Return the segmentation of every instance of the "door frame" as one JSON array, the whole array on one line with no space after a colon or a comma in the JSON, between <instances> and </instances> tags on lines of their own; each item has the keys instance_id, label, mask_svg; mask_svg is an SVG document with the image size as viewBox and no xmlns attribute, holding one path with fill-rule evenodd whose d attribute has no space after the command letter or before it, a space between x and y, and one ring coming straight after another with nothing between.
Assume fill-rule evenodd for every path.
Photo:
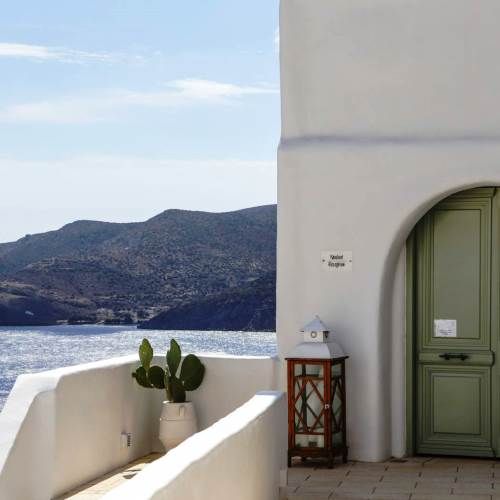
<instances>
[{"instance_id":1,"label":"door frame","mask_svg":"<svg viewBox=\"0 0 500 500\"><path fill-rule=\"evenodd\" d=\"M491 304L490 333L491 349L494 355L494 363L491 370L491 444L496 456L500 456L500 367L496 364L497 354L500 349L500 227L500 190L495 187L486 187L462 191L449 197L477 197L491 196L492 200L491 263L491 278L490 282ZM405 303L405 419L406 426L405 433L406 453L409 457L415 454L416 418L416 400L417 396L415 352L416 332L415 324L416 296L415 290L416 282L416 247L415 230L417 223L406 240ZM430 210L441 202L437 202ZM499 425L493 425L496 420Z\"/></svg>"}]
</instances>

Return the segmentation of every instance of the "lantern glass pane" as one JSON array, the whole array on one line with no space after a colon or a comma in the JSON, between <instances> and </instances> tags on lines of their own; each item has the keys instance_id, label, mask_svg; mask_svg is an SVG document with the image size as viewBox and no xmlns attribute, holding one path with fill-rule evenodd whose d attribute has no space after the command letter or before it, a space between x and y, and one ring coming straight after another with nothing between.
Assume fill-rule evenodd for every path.
<instances>
[{"instance_id":1,"label":"lantern glass pane","mask_svg":"<svg viewBox=\"0 0 500 500\"><path fill-rule=\"evenodd\" d=\"M323 368L322 364L305 364L296 364L294 368L294 392L295 410L294 414L295 436L295 443L296 447L323 448L325 445L324 439L325 423L325 410Z\"/></svg>"},{"instance_id":2,"label":"lantern glass pane","mask_svg":"<svg viewBox=\"0 0 500 500\"><path fill-rule=\"evenodd\" d=\"M295 439L295 446L298 448L324 448L324 435L312 435L296 434Z\"/></svg>"},{"instance_id":3,"label":"lantern glass pane","mask_svg":"<svg viewBox=\"0 0 500 500\"><path fill-rule=\"evenodd\" d=\"M343 412L342 397L344 389L343 384L341 367L340 363L332 366L331 373L332 403L331 402L332 410L331 416L332 420L331 422L332 436L332 443L334 448L342 445L343 441L342 429L343 421Z\"/></svg>"},{"instance_id":4,"label":"lantern glass pane","mask_svg":"<svg viewBox=\"0 0 500 500\"><path fill-rule=\"evenodd\" d=\"M323 378L323 364L303 364L295 364L294 370L294 374L296 377L305 375L318 377Z\"/></svg>"}]
</instances>

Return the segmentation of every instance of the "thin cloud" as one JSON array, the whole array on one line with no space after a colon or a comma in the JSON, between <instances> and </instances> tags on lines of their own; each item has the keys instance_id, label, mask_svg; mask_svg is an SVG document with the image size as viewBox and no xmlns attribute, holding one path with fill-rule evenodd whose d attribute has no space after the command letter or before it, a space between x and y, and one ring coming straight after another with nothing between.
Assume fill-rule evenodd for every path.
<instances>
[{"instance_id":1,"label":"thin cloud","mask_svg":"<svg viewBox=\"0 0 500 500\"><path fill-rule=\"evenodd\" d=\"M189 169L196 169L200 171L204 169L223 169L230 171L245 169L266 171L270 169L274 171L276 167L276 161L234 158L190 159L166 158L154 158L135 155L107 155L93 154L78 156L69 156L61 159L39 160L27 160L0 156L0 171L14 171L29 170L41 172L65 171L70 172L77 170L88 172L91 168L99 171L108 170L129 170L135 172L147 169L164 171L170 169L184 170Z\"/></svg>"},{"instance_id":2,"label":"thin cloud","mask_svg":"<svg viewBox=\"0 0 500 500\"><path fill-rule=\"evenodd\" d=\"M10 43L0 42L0 58L21 58L39 61L55 61L69 63L80 63L93 61L98 62L110 62L116 59L116 55L105 53L100 53L81 51L60 47L54 47L39 45L16 43Z\"/></svg>"},{"instance_id":3,"label":"thin cloud","mask_svg":"<svg viewBox=\"0 0 500 500\"><path fill-rule=\"evenodd\" d=\"M0 172L2 176L2 195L0 199L0 213L3 217L0 227L0 241L13 241L29 233L35 233L55 229L73 220L83 219L106 220L118 222L145 220L169 208L212 211L219 212L276 202L276 161L235 158L189 159L178 159L120 155L89 155L35 160L0 157ZM89 202L89 192L93 198Z\"/></svg>"},{"instance_id":4,"label":"thin cloud","mask_svg":"<svg viewBox=\"0 0 500 500\"><path fill-rule=\"evenodd\" d=\"M274 35L274 40L273 38L274 43L274 47L276 52L279 53L280 43L280 33L279 28L280 27L276 28Z\"/></svg>"},{"instance_id":5,"label":"thin cloud","mask_svg":"<svg viewBox=\"0 0 500 500\"><path fill-rule=\"evenodd\" d=\"M118 89L102 91L95 95L89 96L69 96L57 99L12 105L0 110L0 122L37 122L67 124L88 123L113 120L124 113L133 108L145 108L164 109L199 104L230 104L246 96L257 95L275 94L279 93L279 89L274 86L265 85L249 86L198 79L184 79L168 82L164 89L151 91L134 91Z\"/></svg>"}]
</instances>

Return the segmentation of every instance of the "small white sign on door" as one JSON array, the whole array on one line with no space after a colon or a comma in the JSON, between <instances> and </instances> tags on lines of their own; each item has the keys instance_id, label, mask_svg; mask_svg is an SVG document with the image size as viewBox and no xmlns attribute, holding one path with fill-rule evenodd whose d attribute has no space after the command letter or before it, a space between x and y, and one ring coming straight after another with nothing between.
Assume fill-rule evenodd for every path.
<instances>
[{"instance_id":1,"label":"small white sign on door","mask_svg":"<svg viewBox=\"0 0 500 500\"><path fill-rule=\"evenodd\" d=\"M434 337L438 337L451 338L457 337L457 319L434 319Z\"/></svg>"},{"instance_id":2,"label":"small white sign on door","mask_svg":"<svg viewBox=\"0 0 500 500\"><path fill-rule=\"evenodd\" d=\"M337 272L342 271L352 271L352 251L340 250L330 250L321 252L321 259L323 267L328 270Z\"/></svg>"}]
</instances>

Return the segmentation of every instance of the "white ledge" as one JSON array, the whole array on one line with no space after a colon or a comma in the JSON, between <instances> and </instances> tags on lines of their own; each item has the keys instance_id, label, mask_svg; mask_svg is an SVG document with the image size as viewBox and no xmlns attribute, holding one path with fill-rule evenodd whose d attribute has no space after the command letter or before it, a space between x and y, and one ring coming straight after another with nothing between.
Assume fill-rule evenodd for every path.
<instances>
[{"instance_id":1,"label":"white ledge","mask_svg":"<svg viewBox=\"0 0 500 500\"><path fill-rule=\"evenodd\" d=\"M130 480L105 495L104 500L149 500L158 499L181 500L235 498L242 500L269 500L278 498L280 470L285 468L286 432L286 409L284 392L263 391L258 393L246 403L207 429L194 435L153 463Z\"/></svg>"}]
</instances>

